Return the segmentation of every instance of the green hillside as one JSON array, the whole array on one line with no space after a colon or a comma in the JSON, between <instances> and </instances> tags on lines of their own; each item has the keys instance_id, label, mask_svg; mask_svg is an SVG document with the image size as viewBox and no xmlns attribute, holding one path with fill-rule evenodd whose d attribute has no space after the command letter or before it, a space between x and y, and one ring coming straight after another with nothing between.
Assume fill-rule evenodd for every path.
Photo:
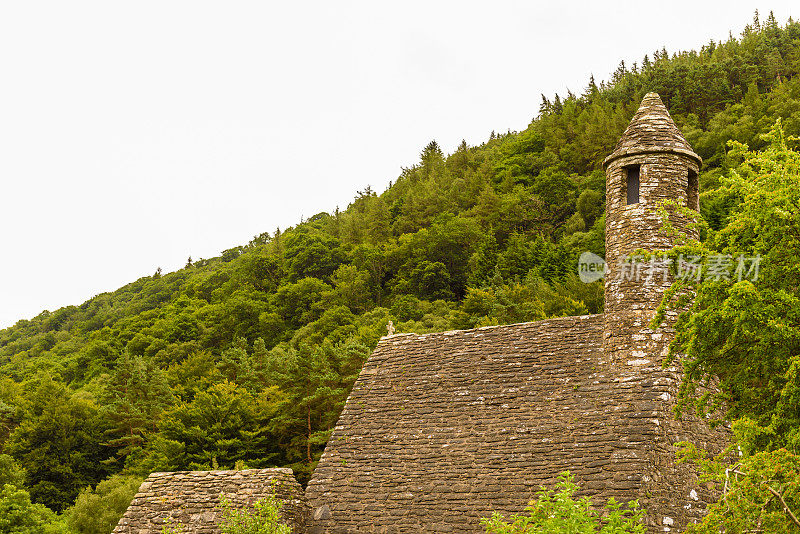
<instances>
[{"instance_id":1,"label":"green hillside","mask_svg":"<svg viewBox=\"0 0 800 534\"><path fill-rule=\"evenodd\" d=\"M739 37L686 52L659 50L632 65L621 64L607 83L591 80L581 95L543 97L521 113L537 114L525 131L494 134L479 146L462 145L449 156L432 140L386 190L379 194L367 186L344 211L320 213L288 229L266 232L216 258L189 261L180 271L147 277L78 305L47 312L0 332L0 478L28 491L32 500L60 513L79 501L68 516L74 529L89 520L81 511L135 486L131 481L152 471L214 468L289 466L306 481L364 361L392 319L399 332L428 332L602 312L602 284L581 284L576 275L577 256L587 250L603 255L605 179L602 166L646 92L657 91L696 152L703 158L701 209L712 233L725 227L736 201L720 183L743 159L726 144L733 139L758 150L770 144L762 135L780 118L786 135L800 135L800 24L791 21L780 27L771 15L764 24L754 20ZM95 493L84 490L110 478Z\"/></svg>"}]
</instances>

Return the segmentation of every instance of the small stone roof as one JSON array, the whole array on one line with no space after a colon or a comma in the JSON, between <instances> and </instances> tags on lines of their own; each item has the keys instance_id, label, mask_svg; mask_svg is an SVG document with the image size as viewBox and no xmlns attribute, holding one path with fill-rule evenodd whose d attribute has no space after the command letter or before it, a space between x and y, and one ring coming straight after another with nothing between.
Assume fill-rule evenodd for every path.
<instances>
[{"instance_id":1,"label":"small stone roof","mask_svg":"<svg viewBox=\"0 0 800 534\"><path fill-rule=\"evenodd\" d=\"M671 152L683 154L693 158L701 165L702 159L693 150L673 121L669 113L658 94L652 92L646 94L633 118L617 144L614 152L605 159L604 166L608 166L610 162L617 158L628 155L657 152Z\"/></svg>"},{"instance_id":2,"label":"small stone roof","mask_svg":"<svg viewBox=\"0 0 800 534\"><path fill-rule=\"evenodd\" d=\"M292 469L275 468L244 470L160 472L151 474L142 484L129 507L111 534L162 534L165 527L171 526L182 534L216 534L220 532L217 522L222 516L219 506L220 496L225 496L237 509L247 506L273 492L283 503L281 513L285 521L292 527L294 532L304 532L306 507L301 486L294 480Z\"/></svg>"}]
</instances>

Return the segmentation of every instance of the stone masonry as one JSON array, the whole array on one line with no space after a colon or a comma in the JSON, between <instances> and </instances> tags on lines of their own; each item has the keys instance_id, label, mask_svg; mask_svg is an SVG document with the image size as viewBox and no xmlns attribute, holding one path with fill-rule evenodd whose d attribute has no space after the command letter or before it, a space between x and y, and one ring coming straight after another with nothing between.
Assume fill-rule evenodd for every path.
<instances>
[{"instance_id":1,"label":"stone masonry","mask_svg":"<svg viewBox=\"0 0 800 534\"><path fill-rule=\"evenodd\" d=\"M649 324L665 290L671 285L670 275L625 276L620 262L638 250L663 251L674 245L674 236L663 233L659 202L667 200L698 210L697 174L702 163L678 130L657 94L649 93L607 161L606 246L609 269L605 277L605 314L422 335L400 334L383 337L362 369L303 498L289 470L254 470L237 472L161 473L150 475L114 532L118 534L156 534L167 516L191 525L190 533L213 533L219 493L237 495L245 505L279 479L286 514L297 532L312 534L444 532L475 533L484 531L479 520L495 511L508 515L522 511L541 486L552 486L560 472L569 469L582 489L599 507L611 496L623 503L636 498L648 511L648 532L682 532L688 523L699 519L710 496L687 467L675 465L675 442L687 440L714 451L726 442L727 434L691 417L676 421L672 412L680 381L679 368L661 366L673 336L676 311L654 330ZM692 218L671 207L666 209L673 227L693 237ZM635 175L635 202L627 199L630 178Z\"/></svg>"},{"instance_id":2,"label":"stone masonry","mask_svg":"<svg viewBox=\"0 0 800 534\"><path fill-rule=\"evenodd\" d=\"M281 512L285 522L294 528L295 532L302 532L306 521L307 509L301 487L294 478L291 469L275 468L234 471L189 471L151 474L141 485L130 506L119 522L112 534L162 534L165 527L172 527L174 532L182 534L219 534L218 522L221 517L220 497L224 496L237 508L246 507L273 491L283 504Z\"/></svg>"},{"instance_id":3,"label":"stone masonry","mask_svg":"<svg viewBox=\"0 0 800 534\"><path fill-rule=\"evenodd\" d=\"M480 532L480 519L495 510L507 513L519 512L543 482L552 482L561 470L572 469L590 491L606 490L622 496L629 487L624 469L610 471L615 456L626 457L629 444L619 441L617 423L627 424L618 414L628 409L607 393L612 382L602 363L602 316L597 315L425 335L396 335L383 339L363 369L306 492L314 513L311 532Z\"/></svg>"},{"instance_id":4,"label":"stone masonry","mask_svg":"<svg viewBox=\"0 0 800 534\"><path fill-rule=\"evenodd\" d=\"M689 176L697 176L701 162L677 128L658 95L650 92L645 97L612 154L606 158L606 258L609 268L605 279L604 354L619 370L619 377L632 386L643 387L655 382L670 386L659 401L664 415L653 421L653 432L659 437L649 448L649 469L642 472L637 495L641 502L658 514L650 519L660 526L683 525L700 516L695 503L685 497L692 493L692 475L688 466L675 466L672 444L690 438L699 444L715 449L705 436L704 425L690 416L679 422L670 414L680 377L677 368L662 369L662 363L668 352L677 312L668 312L665 323L653 330L649 326L664 293L673 281L667 261L659 258L625 264L625 260L638 250L665 251L674 245L675 237L665 232L663 217L657 208L664 206L674 230L696 239L695 218L686 216L666 200L698 211L696 183L692 183ZM639 183L638 202L630 204L627 197L627 173L632 166L638 169Z\"/></svg>"}]
</instances>

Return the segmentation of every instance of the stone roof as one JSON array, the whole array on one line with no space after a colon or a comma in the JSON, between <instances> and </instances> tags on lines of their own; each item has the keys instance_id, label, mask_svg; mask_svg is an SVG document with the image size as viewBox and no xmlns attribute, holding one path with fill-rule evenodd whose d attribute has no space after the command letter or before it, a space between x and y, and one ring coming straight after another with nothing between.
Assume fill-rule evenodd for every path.
<instances>
[{"instance_id":1,"label":"stone roof","mask_svg":"<svg viewBox=\"0 0 800 534\"><path fill-rule=\"evenodd\" d=\"M641 468L636 462L616 460L631 457L647 428L629 432L631 421L624 416L637 412L636 404L626 404L627 393L615 390L614 374L603 360L602 345L603 315L594 315L424 335L402 334L383 338L361 372L306 492L313 516L309 532L481 532L480 519L495 510L508 514L521 511L542 484L552 484L561 470L571 469L587 492L622 497L630 487L628 474ZM640 394L643 402L660 394L655 391Z\"/></svg>"},{"instance_id":2,"label":"stone roof","mask_svg":"<svg viewBox=\"0 0 800 534\"><path fill-rule=\"evenodd\" d=\"M671 152L683 154L692 157L701 165L702 159L693 150L675 124L669 113L658 94L652 92L645 95L637 111L616 146L615 151L604 160L605 167L613 160L621 156L653 152Z\"/></svg>"},{"instance_id":3,"label":"stone roof","mask_svg":"<svg viewBox=\"0 0 800 534\"><path fill-rule=\"evenodd\" d=\"M305 521L306 507L301 486L295 480L291 469L276 468L272 469L252 469L246 470L161 472L152 474L143 482L129 507L111 534L162 534L164 527L170 525L182 534L216 534L220 532L216 522L222 517L219 507L220 496L225 496L235 507L244 507L269 494L274 489L276 495L283 503L282 513L284 520L298 532L303 532Z\"/></svg>"}]
</instances>

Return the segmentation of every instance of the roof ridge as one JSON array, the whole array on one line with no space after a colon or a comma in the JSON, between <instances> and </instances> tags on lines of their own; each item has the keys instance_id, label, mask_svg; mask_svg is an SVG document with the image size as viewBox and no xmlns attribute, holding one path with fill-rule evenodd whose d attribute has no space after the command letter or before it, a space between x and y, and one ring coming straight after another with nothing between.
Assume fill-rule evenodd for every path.
<instances>
[{"instance_id":1,"label":"roof ridge","mask_svg":"<svg viewBox=\"0 0 800 534\"><path fill-rule=\"evenodd\" d=\"M413 337L418 339L430 336L449 336L461 334L470 334L483 331L524 326L573 320L591 320L602 316L603 314L587 314L576 316L569 316L555 317L531 321L485 326L468 329L458 329L417 334L412 332L396 333L390 336L384 336L380 338L379 343L387 342L401 338Z\"/></svg>"}]
</instances>

